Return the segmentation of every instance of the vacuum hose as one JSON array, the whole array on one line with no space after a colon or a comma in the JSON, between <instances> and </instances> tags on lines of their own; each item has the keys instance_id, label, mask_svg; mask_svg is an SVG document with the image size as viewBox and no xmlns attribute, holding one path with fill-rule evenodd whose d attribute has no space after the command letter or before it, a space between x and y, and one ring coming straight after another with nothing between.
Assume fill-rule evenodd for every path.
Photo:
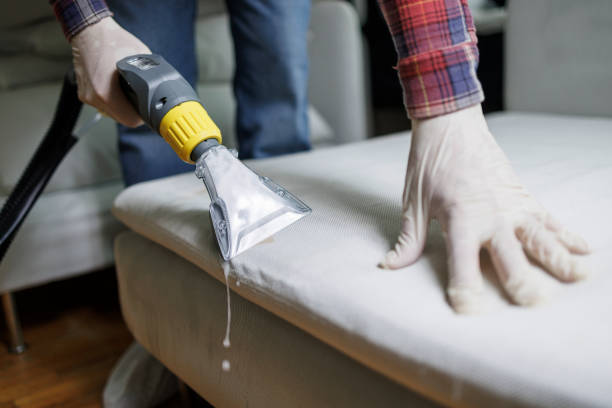
<instances>
[{"instance_id":1,"label":"vacuum hose","mask_svg":"<svg viewBox=\"0 0 612 408\"><path fill-rule=\"evenodd\" d=\"M15 235L25 218L44 189L59 164L78 139L73 136L72 132L82 107L82 103L78 100L77 85L73 70L69 69L65 76L59 100L57 104L53 120L51 125L19 180L16 186L7 199L0 212L0 261L2 260Z\"/></svg>"}]
</instances>

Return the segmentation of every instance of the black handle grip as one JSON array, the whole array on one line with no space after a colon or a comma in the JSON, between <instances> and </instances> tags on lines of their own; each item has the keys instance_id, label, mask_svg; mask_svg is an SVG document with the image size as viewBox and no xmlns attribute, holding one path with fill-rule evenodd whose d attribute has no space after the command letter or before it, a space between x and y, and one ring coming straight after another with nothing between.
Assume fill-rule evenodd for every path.
<instances>
[{"instance_id":1,"label":"black handle grip","mask_svg":"<svg viewBox=\"0 0 612 408\"><path fill-rule=\"evenodd\" d=\"M2 260L19 228L47 184L59 164L73 146L77 140L72 134L73 129L82 108L82 104L78 98L77 86L73 70L69 69L65 76L61 92L52 123L41 143L38 147L17 184L0 211L0 261Z\"/></svg>"}]
</instances>

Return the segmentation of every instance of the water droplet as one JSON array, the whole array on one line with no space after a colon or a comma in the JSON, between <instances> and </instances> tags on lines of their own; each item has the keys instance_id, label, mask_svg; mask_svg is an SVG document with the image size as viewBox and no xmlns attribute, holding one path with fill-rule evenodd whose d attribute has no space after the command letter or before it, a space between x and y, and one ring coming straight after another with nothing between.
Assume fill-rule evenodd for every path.
<instances>
[{"instance_id":1,"label":"water droplet","mask_svg":"<svg viewBox=\"0 0 612 408\"><path fill-rule=\"evenodd\" d=\"M223 360L222 363L222 370L226 372L230 371L230 362L227 360Z\"/></svg>"},{"instance_id":2,"label":"water droplet","mask_svg":"<svg viewBox=\"0 0 612 408\"><path fill-rule=\"evenodd\" d=\"M230 290L229 287L229 279L230 267L228 263L223 263L224 274L226 286L227 311L227 321L225 337L223 341L223 345L226 349L230 347L230 338L231 316Z\"/></svg>"}]
</instances>

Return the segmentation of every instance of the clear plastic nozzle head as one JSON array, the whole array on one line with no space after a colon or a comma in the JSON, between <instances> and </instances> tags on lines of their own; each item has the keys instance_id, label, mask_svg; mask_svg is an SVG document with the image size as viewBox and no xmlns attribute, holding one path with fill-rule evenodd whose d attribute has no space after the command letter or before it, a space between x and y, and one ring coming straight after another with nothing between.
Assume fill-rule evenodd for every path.
<instances>
[{"instance_id":1,"label":"clear plastic nozzle head","mask_svg":"<svg viewBox=\"0 0 612 408\"><path fill-rule=\"evenodd\" d=\"M203 180L211 199L210 214L212 223L223 259L228 260L266 239L311 212L309 207L286 190L268 178L259 176L237 159L222 144L209 148L196 162L196 175Z\"/></svg>"}]
</instances>

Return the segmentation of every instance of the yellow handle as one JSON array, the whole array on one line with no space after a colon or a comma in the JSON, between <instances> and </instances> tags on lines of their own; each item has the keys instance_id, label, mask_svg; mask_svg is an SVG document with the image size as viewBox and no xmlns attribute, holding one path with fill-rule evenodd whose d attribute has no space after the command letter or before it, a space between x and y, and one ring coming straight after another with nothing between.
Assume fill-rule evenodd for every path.
<instances>
[{"instance_id":1,"label":"yellow handle","mask_svg":"<svg viewBox=\"0 0 612 408\"><path fill-rule=\"evenodd\" d=\"M221 133L219 129L209 116L203 106L198 101L188 101L177 105L167 112L161 121L159 131L161 135L183 161L194 164L190 157L192 151L198 144L207 139L214 138L221 144L222 140Z\"/></svg>"}]
</instances>

